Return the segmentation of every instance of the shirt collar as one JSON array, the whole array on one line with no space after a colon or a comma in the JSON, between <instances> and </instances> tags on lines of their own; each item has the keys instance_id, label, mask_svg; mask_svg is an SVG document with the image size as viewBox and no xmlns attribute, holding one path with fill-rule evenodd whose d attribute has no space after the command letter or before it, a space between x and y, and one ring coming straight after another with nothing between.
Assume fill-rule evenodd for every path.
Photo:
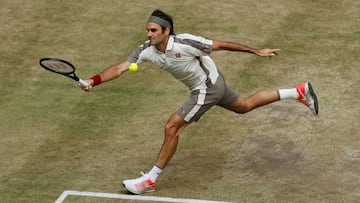
<instances>
[{"instance_id":1,"label":"shirt collar","mask_svg":"<svg viewBox=\"0 0 360 203\"><path fill-rule=\"evenodd\" d=\"M174 45L174 36L170 35L169 38L167 45L166 51L168 51L172 50L172 49Z\"/></svg>"}]
</instances>

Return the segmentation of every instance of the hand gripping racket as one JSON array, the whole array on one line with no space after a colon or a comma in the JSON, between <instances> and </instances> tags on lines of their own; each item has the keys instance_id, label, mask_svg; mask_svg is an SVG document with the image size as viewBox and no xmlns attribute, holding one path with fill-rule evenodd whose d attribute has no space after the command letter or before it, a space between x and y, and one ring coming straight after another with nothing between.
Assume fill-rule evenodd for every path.
<instances>
[{"instance_id":1,"label":"hand gripping racket","mask_svg":"<svg viewBox=\"0 0 360 203\"><path fill-rule=\"evenodd\" d=\"M77 77L75 73L75 67L69 62L62 59L54 58L41 58L39 62L42 67L47 70L52 72L66 76L80 83L81 86L86 87L89 85L87 82Z\"/></svg>"}]
</instances>

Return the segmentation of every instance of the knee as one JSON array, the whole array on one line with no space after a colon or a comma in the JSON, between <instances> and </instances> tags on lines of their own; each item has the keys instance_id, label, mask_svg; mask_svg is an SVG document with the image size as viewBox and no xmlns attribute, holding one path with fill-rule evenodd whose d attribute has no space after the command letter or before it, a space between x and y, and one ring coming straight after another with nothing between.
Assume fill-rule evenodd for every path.
<instances>
[{"instance_id":1,"label":"knee","mask_svg":"<svg viewBox=\"0 0 360 203\"><path fill-rule=\"evenodd\" d=\"M170 122L170 121L166 123L164 127L165 135L167 137L178 137L177 130L177 129L176 125L172 122Z\"/></svg>"},{"instance_id":2,"label":"knee","mask_svg":"<svg viewBox=\"0 0 360 203\"><path fill-rule=\"evenodd\" d=\"M244 114L252 110L253 109L252 104L252 103L247 100L249 99L239 98L236 101L230 104L224 106L226 109L238 114Z\"/></svg>"},{"instance_id":3,"label":"knee","mask_svg":"<svg viewBox=\"0 0 360 203\"><path fill-rule=\"evenodd\" d=\"M178 138L181 132L189 123L184 120L181 118L175 113L169 118L169 119L165 125L164 127L165 135L166 138Z\"/></svg>"},{"instance_id":4,"label":"knee","mask_svg":"<svg viewBox=\"0 0 360 203\"><path fill-rule=\"evenodd\" d=\"M233 111L235 113L240 114L244 114L252 110L252 108L251 108L247 105L241 105L243 106L239 106L227 108L229 110Z\"/></svg>"},{"instance_id":5,"label":"knee","mask_svg":"<svg viewBox=\"0 0 360 203\"><path fill-rule=\"evenodd\" d=\"M244 114L250 112L253 108L249 105L247 104L245 105L240 108L236 109L235 113L240 114Z\"/></svg>"},{"instance_id":6,"label":"knee","mask_svg":"<svg viewBox=\"0 0 360 203\"><path fill-rule=\"evenodd\" d=\"M237 109L233 111L238 114L244 114L250 111L246 109Z\"/></svg>"}]
</instances>

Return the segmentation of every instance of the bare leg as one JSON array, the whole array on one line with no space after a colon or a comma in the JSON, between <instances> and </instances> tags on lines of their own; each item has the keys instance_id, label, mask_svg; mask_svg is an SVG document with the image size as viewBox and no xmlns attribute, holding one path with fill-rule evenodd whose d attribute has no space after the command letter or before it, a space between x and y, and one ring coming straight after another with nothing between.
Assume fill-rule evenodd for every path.
<instances>
[{"instance_id":1,"label":"bare leg","mask_svg":"<svg viewBox=\"0 0 360 203\"><path fill-rule=\"evenodd\" d=\"M173 113L173 114L168 121L165 126L165 136L164 141L162 146L157 160L156 165L161 168L165 168L168 163L175 153L177 147L178 141L179 136L181 132L189 123L185 121L175 113Z\"/></svg>"},{"instance_id":2,"label":"bare leg","mask_svg":"<svg viewBox=\"0 0 360 203\"><path fill-rule=\"evenodd\" d=\"M242 114L250 111L258 107L274 102L280 100L279 95L277 90L263 90L265 91L260 91L256 93L245 99L240 97L234 102L225 106L224 107L229 110L233 111L237 113L241 113Z\"/></svg>"}]
</instances>

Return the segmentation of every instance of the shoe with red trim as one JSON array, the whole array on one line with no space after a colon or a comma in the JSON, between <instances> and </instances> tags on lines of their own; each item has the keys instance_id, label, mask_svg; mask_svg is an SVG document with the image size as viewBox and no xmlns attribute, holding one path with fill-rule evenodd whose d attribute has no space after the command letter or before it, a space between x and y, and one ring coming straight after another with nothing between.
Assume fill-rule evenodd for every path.
<instances>
[{"instance_id":1,"label":"shoe with red trim","mask_svg":"<svg viewBox=\"0 0 360 203\"><path fill-rule=\"evenodd\" d=\"M141 172L142 176L138 178L134 179L124 180L123 182L123 186L130 192L137 195L142 194L148 192L154 192L156 188L156 184L149 178L148 179L148 175Z\"/></svg>"},{"instance_id":2,"label":"shoe with red trim","mask_svg":"<svg viewBox=\"0 0 360 203\"><path fill-rule=\"evenodd\" d=\"M299 93L298 100L299 101L306 105L308 107L309 107L312 112L316 115L318 114L318 102L317 97L314 91L310 82L306 82L301 84L296 87L297 92Z\"/></svg>"}]
</instances>

